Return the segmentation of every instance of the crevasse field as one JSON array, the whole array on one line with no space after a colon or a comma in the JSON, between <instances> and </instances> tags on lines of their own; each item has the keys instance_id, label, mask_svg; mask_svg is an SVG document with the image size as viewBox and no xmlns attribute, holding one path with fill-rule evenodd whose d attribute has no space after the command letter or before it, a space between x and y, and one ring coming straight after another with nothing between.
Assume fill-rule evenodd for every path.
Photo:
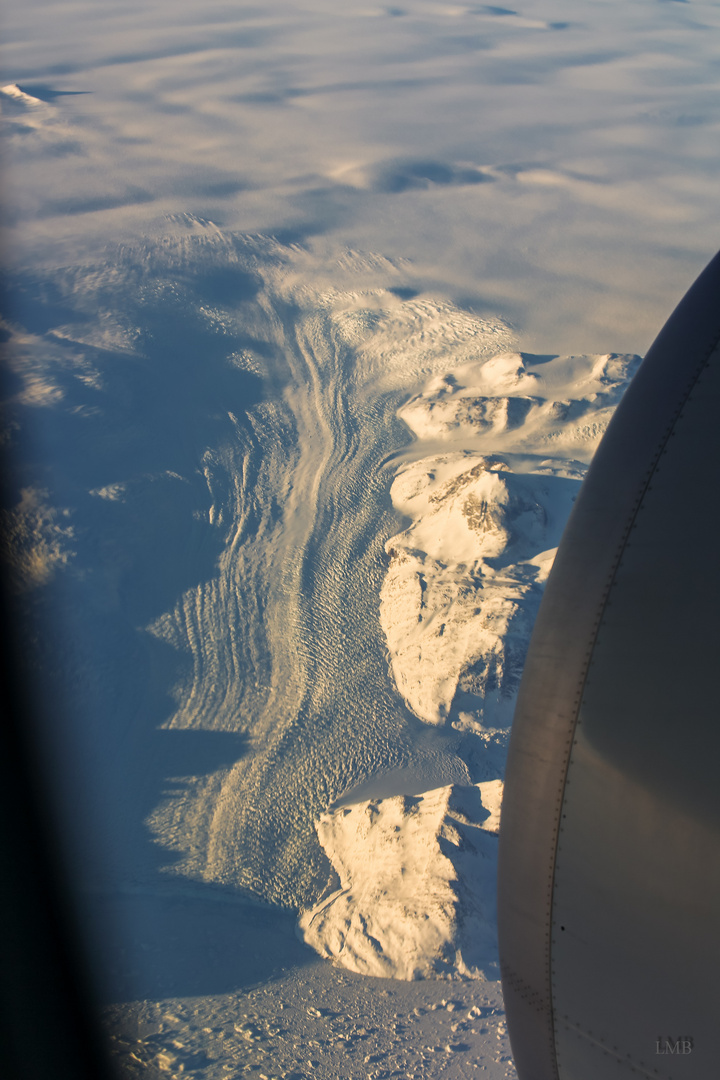
<instances>
[{"instance_id":1,"label":"crevasse field","mask_svg":"<svg viewBox=\"0 0 720 1080\"><path fill-rule=\"evenodd\" d=\"M30 1L5 10L0 99L4 131L4 439L12 466L11 507L4 513L14 587L26 612L25 644L42 701L39 737L83 917L112 1051L126 1077L411 1078L515 1077L503 1018L495 929L495 859L507 738L529 633L562 530L588 463L641 354L717 245L719 9L706 0L525 0L513 7L413 0L395 6L303 0L264 3Z\"/></svg>"}]
</instances>

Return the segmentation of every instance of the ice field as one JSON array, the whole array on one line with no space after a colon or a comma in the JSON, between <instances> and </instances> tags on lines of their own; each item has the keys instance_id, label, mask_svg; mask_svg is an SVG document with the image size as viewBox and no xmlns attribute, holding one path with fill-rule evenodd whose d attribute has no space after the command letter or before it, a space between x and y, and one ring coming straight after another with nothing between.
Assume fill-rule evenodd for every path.
<instances>
[{"instance_id":1,"label":"ice field","mask_svg":"<svg viewBox=\"0 0 720 1080\"><path fill-rule=\"evenodd\" d=\"M515 8L424 1L338 9L326 2L197 5L30 3L7 14L0 95L6 140L3 437L13 469L5 526L13 584L27 617L21 632L40 702L38 741L84 920L112 1051L127 1077L341 1078L515 1076L504 1025L495 936L495 855L506 745L525 651L552 557L588 463L641 354L716 244L716 6L696 0L525 1Z\"/></svg>"}]
</instances>

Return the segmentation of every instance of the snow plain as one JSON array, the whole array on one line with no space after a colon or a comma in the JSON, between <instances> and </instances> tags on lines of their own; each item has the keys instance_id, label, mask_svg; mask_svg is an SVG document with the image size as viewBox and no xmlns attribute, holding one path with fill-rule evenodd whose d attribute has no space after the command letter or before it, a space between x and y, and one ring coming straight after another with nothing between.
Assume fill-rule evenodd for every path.
<instances>
[{"instance_id":1,"label":"snow plain","mask_svg":"<svg viewBox=\"0 0 720 1080\"><path fill-rule=\"evenodd\" d=\"M296 1077L513 1076L493 953L493 830L512 705L527 637L555 545L590 456L639 354L712 252L717 209L716 6L703 0L526 0L512 9L432 0L341 8L324 0L197 4L31 0L6 11L0 92L7 150L3 228L8 349L4 431L16 458L9 521L15 583L28 609L27 643L44 706L40 738L89 928L117 1056L127 1075ZM431 937L420 933L418 891L438 899Z\"/></svg>"}]
</instances>

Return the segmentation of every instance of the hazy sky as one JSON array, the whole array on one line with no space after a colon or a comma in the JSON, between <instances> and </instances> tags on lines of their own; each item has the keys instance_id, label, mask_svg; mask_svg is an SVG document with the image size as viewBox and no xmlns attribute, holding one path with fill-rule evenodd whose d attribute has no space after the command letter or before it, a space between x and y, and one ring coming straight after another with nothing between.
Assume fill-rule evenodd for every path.
<instances>
[{"instance_id":1,"label":"hazy sky","mask_svg":"<svg viewBox=\"0 0 720 1080\"><path fill-rule=\"evenodd\" d=\"M515 8L440 0L412 0L394 5L303 0L198 4L187 0L107 3L34 0L5 9L2 83L15 83L47 101L47 107L21 116L11 103L4 111L15 119L6 185L6 215L14 258L23 265L65 263L108 240L173 230L165 215L190 211L228 228L295 239L329 255L346 245L411 261L417 282L483 312L492 311L515 322L527 347L542 351L645 350L667 313L717 247L718 83L718 7L702 0L524 0Z\"/></svg>"}]
</instances>

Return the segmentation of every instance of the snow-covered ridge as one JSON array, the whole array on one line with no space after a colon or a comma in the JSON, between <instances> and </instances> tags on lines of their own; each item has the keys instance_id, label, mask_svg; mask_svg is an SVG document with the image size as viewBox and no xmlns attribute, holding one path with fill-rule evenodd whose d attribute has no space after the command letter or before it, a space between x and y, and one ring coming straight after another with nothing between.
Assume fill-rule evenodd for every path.
<instances>
[{"instance_id":1,"label":"snow-covered ridge","mask_svg":"<svg viewBox=\"0 0 720 1080\"><path fill-rule=\"evenodd\" d=\"M5 128L5 136L20 162L29 154L51 155L56 159L80 155L76 128L69 119L68 114L63 112L50 100L35 96L13 82L0 87L0 108ZM23 190L25 195L33 188L33 181L29 178L43 175L58 178L57 161L54 167L48 167L47 161L41 166L34 166L23 178ZM16 198L16 212L23 201ZM86 144L86 152L81 156L89 157L89 145ZM57 199L57 189L52 196Z\"/></svg>"},{"instance_id":2,"label":"snow-covered ridge","mask_svg":"<svg viewBox=\"0 0 720 1080\"><path fill-rule=\"evenodd\" d=\"M492 893L494 837L488 833L475 786L500 782L515 680L544 574L592 445L571 432L614 406L615 372L631 365L618 357L540 360L510 352L513 331L499 319L482 319L426 294L407 296L405 272L388 260L347 250L330 266L310 252L259 236L229 235L193 217L170 240L115 252L98 267L70 268L53 281L63 302L47 334L12 326L18 404L62 415L73 470L77 444L102 449L74 480L67 523L49 569L62 570L88 640L75 684L81 688L116 661L106 619L115 619L133 648L178 659L158 696L151 661L138 686L151 706L120 761L108 758L102 784L112 836L122 836L128 814L143 812L143 844L117 846L115 879L154 881L160 853L168 873L312 913L302 919L308 941L343 964L399 976L493 972L492 915L476 913L473 897ZM150 409L158 427L132 460L126 456L127 434L140 430L110 392L120 356L142 362L121 365L133 401L136 373L151 368L178 408ZM171 786L135 766L157 750L155 738L185 749L165 767ZM124 732L130 701L98 688L109 730ZM462 943L462 921L476 919L484 952L473 959ZM379 826L364 839L356 806L371 800ZM326 854L338 866L336 889L316 912L327 874ZM441 897L434 938L422 926L431 895ZM128 558L135 583L133 597L118 588L117 570ZM388 650L397 687L427 726L413 723L388 678ZM386 866L379 919L377 885L366 873L378 860ZM89 733L98 715L83 692L76 704ZM482 854L465 866L465 848L447 841L451 829ZM201 567L183 545L198 538L210 551ZM98 555L83 539L97 533L108 539ZM397 410L414 425L416 438L410 447ZM559 453L549 433L572 443L572 453ZM398 469L389 506L387 461ZM414 942L411 972L399 941ZM425 875L417 870L423 852L434 853ZM198 342L209 342L202 368L195 354Z\"/></svg>"},{"instance_id":3,"label":"snow-covered ridge","mask_svg":"<svg viewBox=\"0 0 720 1080\"><path fill-rule=\"evenodd\" d=\"M492 807L494 829L499 821L505 753L517 690L536 610L563 529L587 464L637 363L636 356L529 357L505 351L433 376L424 389L398 410L418 440L396 475L390 492L394 506L411 523L384 545L389 562L380 595L380 620L387 642L392 678L415 716L431 725L449 725L461 734L463 752L473 784L450 785L420 794L361 801L325 813L316 824L318 836L336 874L327 894L300 919L300 932L319 952L358 972L404 979L423 977L493 977L496 971L495 912L496 849L485 812Z\"/></svg>"},{"instance_id":4,"label":"snow-covered ridge","mask_svg":"<svg viewBox=\"0 0 720 1080\"><path fill-rule=\"evenodd\" d=\"M405 465L391 488L394 504L414 519L411 525L385 545L390 564L381 590L380 619L386 637L394 680L410 708L421 719L434 725L450 721L456 728L495 729L509 724L527 642L541 590L551 564L557 539L577 488L577 478L556 475L563 463L547 460L533 473L513 473L503 458L456 451Z\"/></svg>"},{"instance_id":5,"label":"snow-covered ridge","mask_svg":"<svg viewBox=\"0 0 720 1080\"><path fill-rule=\"evenodd\" d=\"M512 352L495 356L486 361L465 364L431 380L426 387L399 410L399 414L419 440L440 440L470 448L500 452L560 455L588 463L629 378L640 360L636 356L615 354L556 357L535 357Z\"/></svg>"},{"instance_id":6,"label":"snow-covered ridge","mask_svg":"<svg viewBox=\"0 0 720 1080\"><path fill-rule=\"evenodd\" d=\"M8 98L12 99L28 107L36 108L41 107L44 103L39 99L22 90L17 84L8 84L0 88L0 92Z\"/></svg>"},{"instance_id":7,"label":"snow-covered ridge","mask_svg":"<svg viewBox=\"0 0 720 1080\"><path fill-rule=\"evenodd\" d=\"M385 545L390 562L381 593L381 622L387 639L393 677L416 716L435 725L449 720L456 727L503 727L509 724L527 642L541 592L582 475L638 358L614 355L540 358L504 353L436 377L398 412L421 443L447 445L447 451L401 465L391 490L393 503L412 523Z\"/></svg>"},{"instance_id":8,"label":"snow-covered ridge","mask_svg":"<svg viewBox=\"0 0 720 1080\"><path fill-rule=\"evenodd\" d=\"M317 824L318 836L337 873L326 895L300 918L300 931L308 943L343 966L367 975L409 980L448 973L496 976L495 919L495 871L500 781L474 786L448 786L419 795L365 801L324 814Z\"/></svg>"}]
</instances>

